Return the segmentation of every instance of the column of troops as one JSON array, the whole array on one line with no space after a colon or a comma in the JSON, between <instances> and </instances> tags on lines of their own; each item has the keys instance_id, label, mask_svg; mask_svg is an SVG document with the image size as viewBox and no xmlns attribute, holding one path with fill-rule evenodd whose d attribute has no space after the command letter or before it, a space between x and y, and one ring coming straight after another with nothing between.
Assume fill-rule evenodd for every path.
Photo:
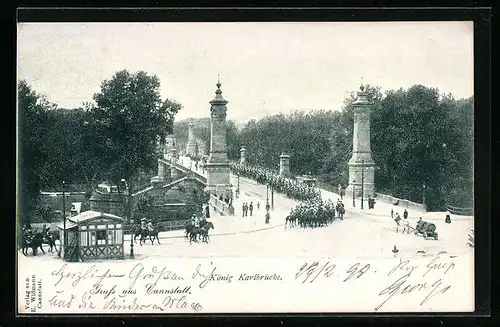
<instances>
[{"instance_id":1,"label":"column of troops","mask_svg":"<svg viewBox=\"0 0 500 327\"><path fill-rule=\"evenodd\" d=\"M323 201L319 190L306 184L293 179L282 176L277 172L267 168L251 166L246 164L232 164L231 167L233 171L241 176L255 180L261 184L269 184L277 191L285 194L289 197L301 201L301 203L294 207L286 218L285 227L292 227L296 226L313 228L326 226L333 221L337 217L343 220L345 212L344 204L340 200L335 203L331 200Z\"/></svg>"},{"instance_id":2,"label":"column of troops","mask_svg":"<svg viewBox=\"0 0 500 327\"><path fill-rule=\"evenodd\" d=\"M304 228L309 227L309 228L324 227L331 223L335 220L336 216L342 220L345 212L344 206L340 201L335 204L332 200L324 201L319 198L301 203L291 210L290 214L286 218L285 227L290 227L299 226Z\"/></svg>"},{"instance_id":3,"label":"column of troops","mask_svg":"<svg viewBox=\"0 0 500 327\"><path fill-rule=\"evenodd\" d=\"M276 191L285 194L289 197L301 201L306 201L310 200L321 199L321 195L318 189L315 188L301 182L279 175L278 172L267 168L251 166L244 164L233 164L231 167L234 173L236 173L243 177L249 178L255 180L260 184L268 184Z\"/></svg>"}]
</instances>

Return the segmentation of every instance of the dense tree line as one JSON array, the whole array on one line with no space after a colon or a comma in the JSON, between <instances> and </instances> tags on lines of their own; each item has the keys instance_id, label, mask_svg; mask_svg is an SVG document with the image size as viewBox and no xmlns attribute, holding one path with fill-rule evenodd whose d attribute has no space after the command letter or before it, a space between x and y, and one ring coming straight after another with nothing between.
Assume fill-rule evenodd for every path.
<instances>
[{"instance_id":1,"label":"dense tree line","mask_svg":"<svg viewBox=\"0 0 500 327\"><path fill-rule=\"evenodd\" d=\"M437 89L416 85L408 89L391 90L382 94L380 87L367 86L367 91L373 104L371 116L371 139L372 155L377 165L375 177L376 187L379 192L421 203L425 192L426 202L430 210L442 210L446 204L467 207L472 206L473 196L473 98L455 100L451 95L441 95ZM249 163L274 169L279 166L279 156L283 151L291 155L291 168L294 175L311 174L332 185L348 185L348 161L351 157L353 125L353 103L357 94L353 92L346 100L341 111L330 111L296 112L286 115L280 114L249 121L234 139L247 147L247 159Z\"/></svg>"},{"instance_id":2,"label":"dense tree line","mask_svg":"<svg viewBox=\"0 0 500 327\"><path fill-rule=\"evenodd\" d=\"M154 75L149 75L142 71L132 73L125 70L116 73L109 79L102 82L100 92L94 94L92 101L84 104L81 108L63 109L47 101L45 97L34 90L24 81L20 81L18 85L19 131L20 221L32 220L32 216L41 211L36 200L41 189L61 191L62 181L70 185L83 184L89 193L98 182L107 181L124 188L122 179L127 180L129 187L133 190L144 182L156 168L156 158L166 135L172 133L175 114L181 109L181 105L170 99L162 100L160 96L160 80Z\"/></svg>"}]
</instances>

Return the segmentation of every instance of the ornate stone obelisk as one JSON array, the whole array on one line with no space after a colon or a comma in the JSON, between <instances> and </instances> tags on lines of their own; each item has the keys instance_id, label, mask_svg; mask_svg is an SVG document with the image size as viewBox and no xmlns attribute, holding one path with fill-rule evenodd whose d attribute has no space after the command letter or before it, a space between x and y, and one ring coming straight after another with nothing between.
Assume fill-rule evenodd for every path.
<instances>
[{"instance_id":1,"label":"ornate stone obelisk","mask_svg":"<svg viewBox=\"0 0 500 327\"><path fill-rule=\"evenodd\" d=\"M195 156L196 154L196 142L194 134L194 125L191 121L188 125L188 142L186 146L186 154L189 156Z\"/></svg>"},{"instance_id":2,"label":"ornate stone obelisk","mask_svg":"<svg viewBox=\"0 0 500 327\"><path fill-rule=\"evenodd\" d=\"M245 164L246 160L246 151L245 147L242 146L240 150L240 164Z\"/></svg>"},{"instance_id":3,"label":"ornate stone obelisk","mask_svg":"<svg viewBox=\"0 0 500 327\"><path fill-rule=\"evenodd\" d=\"M375 163L371 156L370 133L370 117L371 103L368 99L363 85L361 85L358 93L357 98L353 104L354 108L354 119L353 142L352 156L348 163L349 171L349 184L346 190L351 195L354 187L355 196L362 196L366 199L369 196L373 197L375 192L374 183L374 173Z\"/></svg>"},{"instance_id":4,"label":"ornate stone obelisk","mask_svg":"<svg viewBox=\"0 0 500 327\"><path fill-rule=\"evenodd\" d=\"M282 153L279 158L280 160L279 171L279 175L285 176L287 177L291 175L290 166L290 155L289 155Z\"/></svg>"},{"instance_id":5,"label":"ornate stone obelisk","mask_svg":"<svg viewBox=\"0 0 500 327\"><path fill-rule=\"evenodd\" d=\"M209 102L211 106L211 113L210 126L211 130L210 135L210 152L208 161L205 165L207 173L207 191L219 197L220 196L232 198L232 192L230 180L230 167L227 155L226 142L226 121L227 109L226 104L229 102L222 97L221 85L218 80L214 99Z\"/></svg>"}]
</instances>

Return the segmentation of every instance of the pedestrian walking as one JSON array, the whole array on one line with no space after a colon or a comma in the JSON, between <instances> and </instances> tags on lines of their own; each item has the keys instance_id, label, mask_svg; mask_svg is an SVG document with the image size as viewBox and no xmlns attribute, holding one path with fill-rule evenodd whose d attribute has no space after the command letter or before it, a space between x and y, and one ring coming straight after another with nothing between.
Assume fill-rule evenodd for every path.
<instances>
[{"instance_id":1,"label":"pedestrian walking","mask_svg":"<svg viewBox=\"0 0 500 327\"><path fill-rule=\"evenodd\" d=\"M446 223L450 224L451 222L451 215L449 211L446 211L445 222Z\"/></svg>"},{"instance_id":2,"label":"pedestrian walking","mask_svg":"<svg viewBox=\"0 0 500 327\"><path fill-rule=\"evenodd\" d=\"M250 202L249 208L250 214L250 216L252 216L253 210L253 202Z\"/></svg>"},{"instance_id":3,"label":"pedestrian walking","mask_svg":"<svg viewBox=\"0 0 500 327\"><path fill-rule=\"evenodd\" d=\"M407 219L408 217L408 213L407 209L404 209L403 216L404 219Z\"/></svg>"},{"instance_id":4,"label":"pedestrian walking","mask_svg":"<svg viewBox=\"0 0 500 327\"><path fill-rule=\"evenodd\" d=\"M242 208L242 217L246 216L245 215L245 204L243 201Z\"/></svg>"},{"instance_id":5,"label":"pedestrian walking","mask_svg":"<svg viewBox=\"0 0 500 327\"><path fill-rule=\"evenodd\" d=\"M210 218L210 214L209 205L207 204L205 208L205 216L208 220Z\"/></svg>"},{"instance_id":6,"label":"pedestrian walking","mask_svg":"<svg viewBox=\"0 0 500 327\"><path fill-rule=\"evenodd\" d=\"M391 219L395 218L394 217L394 210L395 209L391 208Z\"/></svg>"},{"instance_id":7,"label":"pedestrian walking","mask_svg":"<svg viewBox=\"0 0 500 327\"><path fill-rule=\"evenodd\" d=\"M257 202L257 209L259 212L260 208L260 202Z\"/></svg>"}]
</instances>

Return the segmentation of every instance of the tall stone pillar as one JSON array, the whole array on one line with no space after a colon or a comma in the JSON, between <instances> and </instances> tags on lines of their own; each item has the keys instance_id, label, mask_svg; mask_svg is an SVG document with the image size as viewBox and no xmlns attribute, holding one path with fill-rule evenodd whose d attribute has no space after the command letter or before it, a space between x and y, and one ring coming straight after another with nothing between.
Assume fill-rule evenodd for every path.
<instances>
[{"instance_id":1,"label":"tall stone pillar","mask_svg":"<svg viewBox=\"0 0 500 327\"><path fill-rule=\"evenodd\" d=\"M170 156L171 158L170 160L175 163L176 163L179 157L179 156L176 149L172 147ZM171 167L170 169L171 173L171 178L174 182L179 176L179 172L175 167Z\"/></svg>"},{"instance_id":2,"label":"tall stone pillar","mask_svg":"<svg viewBox=\"0 0 500 327\"><path fill-rule=\"evenodd\" d=\"M188 125L188 142L186 146L186 154L189 156L195 156L196 154L196 142L194 134L194 125L191 121Z\"/></svg>"},{"instance_id":3,"label":"tall stone pillar","mask_svg":"<svg viewBox=\"0 0 500 327\"><path fill-rule=\"evenodd\" d=\"M353 145L352 156L348 163L349 171L349 184L346 191L352 195L353 189L357 197L363 193L363 197L374 196L375 189L374 184L374 177L375 163L371 155L370 132L370 116L371 104L368 98L363 85L361 85L357 98L353 104L354 108L354 118Z\"/></svg>"},{"instance_id":4,"label":"tall stone pillar","mask_svg":"<svg viewBox=\"0 0 500 327\"><path fill-rule=\"evenodd\" d=\"M246 151L245 147L241 147L240 152L240 164L245 164L246 160Z\"/></svg>"},{"instance_id":5,"label":"tall stone pillar","mask_svg":"<svg viewBox=\"0 0 500 327\"><path fill-rule=\"evenodd\" d=\"M226 121L227 109L226 104L229 102L222 97L222 92L220 88L221 84L218 81L215 94L215 98L209 102L211 106L210 129L210 151L209 158L205 166L207 174L207 191L218 196L228 197L232 198L232 192L230 180L230 174L229 161L227 156L226 141Z\"/></svg>"},{"instance_id":6,"label":"tall stone pillar","mask_svg":"<svg viewBox=\"0 0 500 327\"><path fill-rule=\"evenodd\" d=\"M165 179L165 167L164 163L159 160L158 161L158 171L157 175L159 179L159 180L164 181Z\"/></svg>"},{"instance_id":7,"label":"tall stone pillar","mask_svg":"<svg viewBox=\"0 0 500 327\"><path fill-rule=\"evenodd\" d=\"M167 159L169 159L170 158L172 149L176 147L176 139L174 135L168 135L165 140L164 154L164 158Z\"/></svg>"},{"instance_id":8,"label":"tall stone pillar","mask_svg":"<svg viewBox=\"0 0 500 327\"><path fill-rule=\"evenodd\" d=\"M290 155L287 155L283 153L283 154L280 155L279 160L280 158L279 175L284 176L289 176L291 175L290 166Z\"/></svg>"}]
</instances>

